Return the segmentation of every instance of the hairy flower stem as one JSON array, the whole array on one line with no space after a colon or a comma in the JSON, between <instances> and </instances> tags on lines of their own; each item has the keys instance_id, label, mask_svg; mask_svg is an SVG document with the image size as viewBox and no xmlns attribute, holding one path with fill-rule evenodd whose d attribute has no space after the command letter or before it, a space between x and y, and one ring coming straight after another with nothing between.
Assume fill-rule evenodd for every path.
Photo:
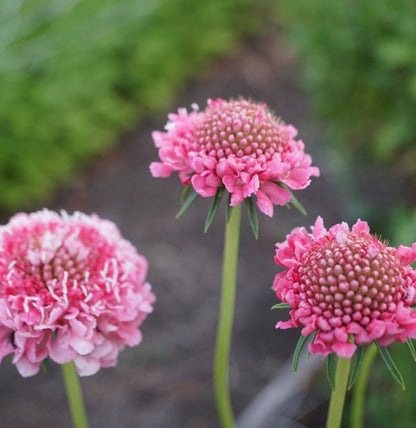
<instances>
[{"instance_id":1,"label":"hairy flower stem","mask_svg":"<svg viewBox=\"0 0 416 428\"><path fill-rule=\"evenodd\" d=\"M353 392L351 406L351 428L362 428L363 424L364 403L365 397L365 391L368 379L370 369L375 358L377 354L377 349L374 343L367 350L364 355L360 370L355 387Z\"/></svg>"},{"instance_id":2,"label":"hairy flower stem","mask_svg":"<svg viewBox=\"0 0 416 428\"><path fill-rule=\"evenodd\" d=\"M231 217L225 228L225 234L223 260L222 283L221 300L214 361L214 391L217 409L222 428L230 428L234 427L234 419L229 392L228 377L228 372L229 358L231 343L234 308L235 300L238 257L241 204L232 209Z\"/></svg>"},{"instance_id":3,"label":"hairy flower stem","mask_svg":"<svg viewBox=\"0 0 416 428\"><path fill-rule=\"evenodd\" d=\"M330 402L329 407L326 428L339 428L341 424L344 404L348 381L351 359L341 358L343 357L338 357L338 359L335 377L335 387L331 394Z\"/></svg>"},{"instance_id":4,"label":"hairy flower stem","mask_svg":"<svg viewBox=\"0 0 416 428\"><path fill-rule=\"evenodd\" d=\"M74 428L88 428L88 423L86 415L84 406L82 393L79 380L78 375L75 369L74 363L72 361L61 365L62 369L65 386L72 420Z\"/></svg>"}]
</instances>

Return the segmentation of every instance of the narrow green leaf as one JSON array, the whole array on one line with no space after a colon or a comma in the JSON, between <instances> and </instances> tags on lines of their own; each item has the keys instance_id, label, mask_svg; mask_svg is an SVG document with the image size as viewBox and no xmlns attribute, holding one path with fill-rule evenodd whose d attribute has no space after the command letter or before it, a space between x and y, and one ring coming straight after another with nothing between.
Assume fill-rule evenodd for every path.
<instances>
[{"instance_id":1,"label":"narrow green leaf","mask_svg":"<svg viewBox=\"0 0 416 428\"><path fill-rule=\"evenodd\" d=\"M335 378L337 358L335 353L332 353L327 356L327 375L329 384L332 390L335 390L336 382Z\"/></svg>"},{"instance_id":2,"label":"narrow green leaf","mask_svg":"<svg viewBox=\"0 0 416 428\"><path fill-rule=\"evenodd\" d=\"M199 196L198 193L193 190L187 197L178 213L177 212L176 219L177 219L183 215L188 209L191 205L196 199Z\"/></svg>"},{"instance_id":3,"label":"narrow green leaf","mask_svg":"<svg viewBox=\"0 0 416 428\"><path fill-rule=\"evenodd\" d=\"M404 391L405 387L405 386L403 378L399 370L395 364L389 352L386 347L383 347L379 345L377 341L375 341L375 343L379 353L381 356L386 366L394 378L401 386Z\"/></svg>"},{"instance_id":4,"label":"narrow green leaf","mask_svg":"<svg viewBox=\"0 0 416 428\"><path fill-rule=\"evenodd\" d=\"M188 195L192 188L192 186L190 185L186 186L185 186L183 190L181 195L180 200L181 205L183 205L186 200Z\"/></svg>"},{"instance_id":5,"label":"narrow green leaf","mask_svg":"<svg viewBox=\"0 0 416 428\"><path fill-rule=\"evenodd\" d=\"M229 221L231 216L232 208L234 208L230 205L231 203L231 195L229 192L227 200L226 213L225 212L226 218L226 223L228 224Z\"/></svg>"},{"instance_id":6,"label":"narrow green leaf","mask_svg":"<svg viewBox=\"0 0 416 428\"><path fill-rule=\"evenodd\" d=\"M272 306L271 309L292 309L292 307L287 303L282 303L284 302L280 303L279 303Z\"/></svg>"},{"instance_id":7,"label":"narrow green leaf","mask_svg":"<svg viewBox=\"0 0 416 428\"><path fill-rule=\"evenodd\" d=\"M245 200L247 208L248 216L249 220L255 239L258 239L258 221L257 212L252 198L246 198Z\"/></svg>"},{"instance_id":8,"label":"narrow green leaf","mask_svg":"<svg viewBox=\"0 0 416 428\"><path fill-rule=\"evenodd\" d=\"M307 215L307 213L305 209L294 195L293 192L290 192L292 196L291 197L290 203L304 215Z\"/></svg>"},{"instance_id":9,"label":"narrow green leaf","mask_svg":"<svg viewBox=\"0 0 416 428\"><path fill-rule=\"evenodd\" d=\"M413 359L416 363L416 351L413 342L413 340L407 337L406 342L408 346Z\"/></svg>"},{"instance_id":10,"label":"narrow green leaf","mask_svg":"<svg viewBox=\"0 0 416 428\"><path fill-rule=\"evenodd\" d=\"M222 197L224 193L224 187L219 187L221 188L218 188L216 193L214 197L214 199L208 214L205 223L204 232L207 232L213 221L218 210Z\"/></svg>"},{"instance_id":11,"label":"narrow green leaf","mask_svg":"<svg viewBox=\"0 0 416 428\"><path fill-rule=\"evenodd\" d=\"M363 354L363 348L362 346L358 346L352 358L352 365L351 372L348 384L348 390L350 390L353 386L358 376L358 375L361 365Z\"/></svg>"},{"instance_id":12,"label":"narrow green leaf","mask_svg":"<svg viewBox=\"0 0 416 428\"><path fill-rule=\"evenodd\" d=\"M299 359L301 352L305 344L310 337L312 333L310 335L306 336L300 335L302 336L300 336L295 349L293 357L293 367L295 373L297 370Z\"/></svg>"},{"instance_id":13,"label":"narrow green leaf","mask_svg":"<svg viewBox=\"0 0 416 428\"><path fill-rule=\"evenodd\" d=\"M305 209L295 196L294 194L288 186L280 182L277 182L275 181L273 182L286 190L290 192L291 196L291 200L288 202L291 204L297 209L304 215L307 215L307 213Z\"/></svg>"},{"instance_id":14,"label":"narrow green leaf","mask_svg":"<svg viewBox=\"0 0 416 428\"><path fill-rule=\"evenodd\" d=\"M50 358L48 357L46 357L46 358L42 360L41 367L41 368L43 372L43 373L47 373L48 366Z\"/></svg>"},{"instance_id":15,"label":"narrow green leaf","mask_svg":"<svg viewBox=\"0 0 416 428\"><path fill-rule=\"evenodd\" d=\"M310 338L310 342L313 342L317 334L317 331L316 331L312 333L311 332ZM308 360L311 356L311 354L309 350L308 351L306 355L306 359Z\"/></svg>"}]
</instances>

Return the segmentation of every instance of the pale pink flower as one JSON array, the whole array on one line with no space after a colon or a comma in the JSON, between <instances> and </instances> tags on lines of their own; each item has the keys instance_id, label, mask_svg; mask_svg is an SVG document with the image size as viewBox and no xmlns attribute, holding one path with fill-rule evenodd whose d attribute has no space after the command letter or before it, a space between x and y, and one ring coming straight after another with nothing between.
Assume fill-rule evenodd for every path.
<instances>
[{"instance_id":1,"label":"pale pink flower","mask_svg":"<svg viewBox=\"0 0 416 428\"><path fill-rule=\"evenodd\" d=\"M22 376L30 376L37 373L43 360L48 357L59 364L73 361L79 374L83 376L94 374L102 367L115 366L119 352L127 345L132 346L138 345L143 340L138 327L151 311L155 298L151 291L151 286L146 282L147 262L128 241L124 240L113 223L99 218L95 215L56 213L46 209L32 214L21 213L14 216L7 225L0 227L0 361L7 354L13 353L13 362Z\"/></svg>"},{"instance_id":2,"label":"pale pink flower","mask_svg":"<svg viewBox=\"0 0 416 428\"><path fill-rule=\"evenodd\" d=\"M273 205L284 205L290 201L292 193L278 184L282 184L293 190L302 189L310 185L310 176L319 176L319 169L310 165L312 161L310 156L304 153L304 144L300 141L296 141L297 130L291 125L287 125L272 115L267 109L265 104L256 104L242 99L226 101L221 99L208 100L208 107L200 113L196 107L190 114L184 109L179 109L177 114L170 114L166 132L156 132L152 134L161 162L153 162L150 167L152 175L156 177L168 177L173 172L178 172L181 182L185 185L191 185L198 194L204 197L213 196L222 185L231 195L231 206L235 206L255 194L259 209L268 216L273 216Z\"/></svg>"},{"instance_id":3,"label":"pale pink flower","mask_svg":"<svg viewBox=\"0 0 416 428\"><path fill-rule=\"evenodd\" d=\"M327 231L324 227L322 218L318 217L310 235L305 228L296 228L288 235L283 243L278 243L275 258L275 263L288 269L276 275L273 286L279 299L291 306L290 319L284 322L278 322L276 327L281 329L303 326L302 335L317 334L308 347L312 354L319 353L325 356L333 352L342 357L349 358L355 353L357 345L365 345L377 340L380 346L387 346L396 341L404 342L407 337L416 339L416 312L411 307L415 302L416 271L409 265L416 260L416 247L411 248L403 246L396 248L390 247L371 235L367 223L359 220L350 230L346 223L337 224Z\"/></svg>"}]
</instances>

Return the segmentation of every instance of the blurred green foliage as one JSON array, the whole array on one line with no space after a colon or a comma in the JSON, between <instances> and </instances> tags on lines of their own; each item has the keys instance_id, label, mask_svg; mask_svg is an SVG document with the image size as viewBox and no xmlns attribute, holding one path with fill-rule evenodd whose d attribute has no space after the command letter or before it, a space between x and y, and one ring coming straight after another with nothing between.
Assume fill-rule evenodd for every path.
<instances>
[{"instance_id":1,"label":"blurred green foliage","mask_svg":"<svg viewBox=\"0 0 416 428\"><path fill-rule=\"evenodd\" d=\"M255 30L259 24L258 3L254 0L237 0L230 2L211 0L200 2L189 0L0 0L0 207L4 210L15 210L46 198L60 181L68 178L73 171L94 155L116 141L118 135L146 115L169 104L175 92L186 79L193 75L213 56L229 51L242 36Z\"/></svg>"},{"instance_id":2,"label":"blurred green foliage","mask_svg":"<svg viewBox=\"0 0 416 428\"><path fill-rule=\"evenodd\" d=\"M409 0L380 0L376 1L346 0L333 1L321 0L285 0L278 2L278 20L298 53L301 61L301 75L306 86L312 94L312 102L330 130L330 139L341 144L346 155L357 157L357 148L372 160L385 162L393 165L403 173L416 176L416 2Z\"/></svg>"},{"instance_id":3,"label":"blurred green foliage","mask_svg":"<svg viewBox=\"0 0 416 428\"><path fill-rule=\"evenodd\" d=\"M367 386L367 400L365 410L365 427L372 428L411 427L415 426L416 412L414 403L416 391L416 375L415 364L406 344L397 343L388 348L405 381L406 390L402 390L401 386L393 378L387 369L380 357L377 357L372 368L370 380Z\"/></svg>"}]
</instances>

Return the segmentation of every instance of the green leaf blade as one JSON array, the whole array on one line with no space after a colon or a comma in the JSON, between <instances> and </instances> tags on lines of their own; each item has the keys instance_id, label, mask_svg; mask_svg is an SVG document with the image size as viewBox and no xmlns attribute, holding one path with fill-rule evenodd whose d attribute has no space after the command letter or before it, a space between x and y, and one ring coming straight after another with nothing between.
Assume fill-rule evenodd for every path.
<instances>
[{"instance_id":1,"label":"green leaf blade","mask_svg":"<svg viewBox=\"0 0 416 428\"><path fill-rule=\"evenodd\" d=\"M181 205L183 205L185 202L188 196L190 191L191 191L192 187L191 185L187 185L189 186L185 186L183 190L181 195L180 200Z\"/></svg>"},{"instance_id":2,"label":"green leaf blade","mask_svg":"<svg viewBox=\"0 0 416 428\"><path fill-rule=\"evenodd\" d=\"M380 346L377 341L375 341L376 347L386 366L392 375L395 380L400 384L403 390L405 390L405 386L403 378L398 368L394 362L389 352L386 347Z\"/></svg>"},{"instance_id":3,"label":"green leaf blade","mask_svg":"<svg viewBox=\"0 0 416 428\"><path fill-rule=\"evenodd\" d=\"M297 370L300 355L305 344L315 333L312 333L306 336L301 335L297 343L294 353L292 363L294 371L295 373Z\"/></svg>"},{"instance_id":4,"label":"green leaf blade","mask_svg":"<svg viewBox=\"0 0 416 428\"><path fill-rule=\"evenodd\" d=\"M226 223L228 224L231 217L232 209L233 207L231 205L231 195L229 192L227 199L227 203L225 217L226 215Z\"/></svg>"},{"instance_id":5,"label":"green leaf blade","mask_svg":"<svg viewBox=\"0 0 416 428\"><path fill-rule=\"evenodd\" d=\"M327 375L329 384L333 392L335 390L336 382L335 376L336 374L336 366L337 358L335 353L332 353L327 356Z\"/></svg>"},{"instance_id":6,"label":"green leaf blade","mask_svg":"<svg viewBox=\"0 0 416 428\"><path fill-rule=\"evenodd\" d=\"M224 187L219 187L217 190L216 194L215 194L213 202L209 211L205 222L204 231L206 233L211 225L215 217L219 207L222 197L224 193Z\"/></svg>"},{"instance_id":7,"label":"green leaf blade","mask_svg":"<svg viewBox=\"0 0 416 428\"><path fill-rule=\"evenodd\" d=\"M295 196L291 189L286 185L280 182L278 182L274 181L274 183L288 191L291 195L291 200L290 198L289 204L293 205L294 207L304 215L307 215L307 211L305 209L299 201Z\"/></svg>"},{"instance_id":8,"label":"green leaf blade","mask_svg":"<svg viewBox=\"0 0 416 428\"><path fill-rule=\"evenodd\" d=\"M290 203L299 211L305 216L307 215L307 211L305 209L302 205L294 195L293 192L290 192L292 196L291 197Z\"/></svg>"},{"instance_id":9,"label":"green leaf blade","mask_svg":"<svg viewBox=\"0 0 416 428\"><path fill-rule=\"evenodd\" d=\"M354 385L357 379L358 375L360 369L363 356L363 348L362 346L358 346L352 358L352 366L347 389L350 390Z\"/></svg>"},{"instance_id":10,"label":"green leaf blade","mask_svg":"<svg viewBox=\"0 0 416 428\"><path fill-rule=\"evenodd\" d=\"M282 303L284 302L276 304L271 307L272 310L277 309L292 309L292 307L287 303Z\"/></svg>"},{"instance_id":11,"label":"green leaf blade","mask_svg":"<svg viewBox=\"0 0 416 428\"><path fill-rule=\"evenodd\" d=\"M252 198L246 198L245 200L247 208L248 216L249 220L255 239L258 239L258 226L259 228L258 222L258 218L256 209Z\"/></svg>"},{"instance_id":12,"label":"green leaf blade","mask_svg":"<svg viewBox=\"0 0 416 428\"><path fill-rule=\"evenodd\" d=\"M407 343L410 352L412 356L414 362L415 361L416 363L416 351L414 345L413 340L409 338L406 339L406 345Z\"/></svg>"},{"instance_id":13,"label":"green leaf blade","mask_svg":"<svg viewBox=\"0 0 416 428\"><path fill-rule=\"evenodd\" d=\"M189 208L199 195L195 190L191 190L193 191L191 192L188 191L189 194L187 194L186 198L182 205L181 209L179 211L176 216L176 219L180 218Z\"/></svg>"}]
</instances>

